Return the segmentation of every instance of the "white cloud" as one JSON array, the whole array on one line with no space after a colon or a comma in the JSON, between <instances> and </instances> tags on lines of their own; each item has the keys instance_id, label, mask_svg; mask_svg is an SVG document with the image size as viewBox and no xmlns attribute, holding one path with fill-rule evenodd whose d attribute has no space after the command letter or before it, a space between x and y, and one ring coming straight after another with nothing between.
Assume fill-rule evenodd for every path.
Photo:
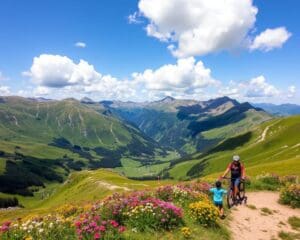
<instances>
[{"instance_id":1,"label":"white cloud","mask_svg":"<svg viewBox=\"0 0 300 240\"><path fill-rule=\"evenodd\" d=\"M275 48L281 48L284 43L290 38L292 34L287 31L285 27L278 27L280 28L271 29L267 29L261 33L257 36L255 38L253 42L250 47L251 50L260 49L258 50L266 51L266 52L271 50Z\"/></svg>"},{"instance_id":2,"label":"white cloud","mask_svg":"<svg viewBox=\"0 0 300 240\"><path fill-rule=\"evenodd\" d=\"M288 98L293 98L295 96L296 92L296 86L292 85L288 87L288 95L287 93Z\"/></svg>"},{"instance_id":3,"label":"white cloud","mask_svg":"<svg viewBox=\"0 0 300 240\"><path fill-rule=\"evenodd\" d=\"M98 72L95 71L94 67L84 60L80 60L78 64L74 63L72 60L65 56L55 55L43 54L38 57L34 58L30 71L24 72L23 73L24 76L30 76L33 82L38 85L49 87L62 87L81 83L82 84L87 84L102 77Z\"/></svg>"},{"instance_id":4,"label":"white cloud","mask_svg":"<svg viewBox=\"0 0 300 240\"><path fill-rule=\"evenodd\" d=\"M134 73L133 78L137 81L145 84L145 87L150 90L166 91L170 91L193 92L195 89L208 87L209 86L219 84L216 80L211 77L211 70L204 66L203 62L199 61L198 62L192 57L189 58L179 59L176 64L172 65L173 64L164 65L156 70L148 69L141 73Z\"/></svg>"},{"instance_id":5,"label":"white cloud","mask_svg":"<svg viewBox=\"0 0 300 240\"><path fill-rule=\"evenodd\" d=\"M163 42L168 43L167 47L175 57L180 58L205 55L210 53L222 51L230 51L241 48L259 49L264 51L268 51L282 46L288 39L291 35L283 26L275 29L267 29L259 35L255 37L251 36L255 28L256 16L258 12L258 8L253 5L253 0L154 0L139 0L138 7L140 12L136 12L129 16L129 21L134 23L139 18L140 22L141 17L145 18L148 22L145 28L147 35L158 39Z\"/></svg>"},{"instance_id":6,"label":"white cloud","mask_svg":"<svg viewBox=\"0 0 300 240\"><path fill-rule=\"evenodd\" d=\"M86 43L82 42L77 42L73 45L76 47L81 48L85 48L87 46Z\"/></svg>"},{"instance_id":7,"label":"white cloud","mask_svg":"<svg viewBox=\"0 0 300 240\"><path fill-rule=\"evenodd\" d=\"M141 21L139 12L134 12L134 13L129 15L128 18L129 25L130 24L137 24L142 23L142 19Z\"/></svg>"},{"instance_id":8,"label":"white cloud","mask_svg":"<svg viewBox=\"0 0 300 240\"><path fill-rule=\"evenodd\" d=\"M272 97L279 96L280 92L276 87L271 84L267 82L264 76L259 76L255 78L254 78L247 82L241 85L245 88L246 88L246 94L245 96L249 98L253 98Z\"/></svg>"},{"instance_id":9,"label":"white cloud","mask_svg":"<svg viewBox=\"0 0 300 240\"><path fill-rule=\"evenodd\" d=\"M223 50L229 50L240 47L246 42L248 32L253 28L256 20L257 8L252 4L252 0L195 0L140 0L138 5L140 14L149 20L146 30L148 35L173 44L173 47L168 47L176 57L182 57L200 55Z\"/></svg>"},{"instance_id":10,"label":"white cloud","mask_svg":"<svg viewBox=\"0 0 300 240\"><path fill-rule=\"evenodd\" d=\"M11 92L9 87L7 86L0 86L0 96L4 96L11 95Z\"/></svg>"},{"instance_id":11,"label":"white cloud","mask_svg":"<svg viewBox=\"0 0 300 240\"><path fill-rule=\"evenodd\" d=\"M87 95L94 96L98 99L142 100L148 100L168 94L172 94L178 96L193 96L193 94L202 93L202 89L218 86L219 82L212 77L210 69L206 68L201 61L196 61L193 57L177 60L176 64L170 64L164 65L156 69L148 69L140 73L133 73L130 79L121 80L109 75L103 75L95 70L95 68L86 61L82 60L77 63L65 56L43 54L34 58L33 63L29 71L24 72L23 75L31 78L31 80L36 86L33 92L34 95L49 95L52 97L62 98L59 96L83 96Z\"/></svg>"}]
</instances>

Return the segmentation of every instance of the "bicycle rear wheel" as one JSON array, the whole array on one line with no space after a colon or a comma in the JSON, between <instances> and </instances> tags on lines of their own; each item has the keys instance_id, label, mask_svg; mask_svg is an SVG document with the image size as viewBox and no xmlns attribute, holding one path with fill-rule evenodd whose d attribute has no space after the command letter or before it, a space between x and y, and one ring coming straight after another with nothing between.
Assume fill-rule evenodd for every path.
<instances>
[{"instance_id":1,"label":"bicycle rear wheel","mask_svg":"<svg viewBox=\"0 0 300 240\"><path fill-rule=\"evenodd\" d=\"M246 196L245 195L245 183L243 180L241 183L240 181L239 190L239 194L238 194L240 201L243 201L244 200Z\"/></svg>"},{"instance_id":2,"label":"bicycle rear wheel","mask_svg":"<svg viewBox=\"0 0 300 240\"><path fill-rule=\"evenodd\" d=\"M229 208L233 207L235 203L233 194L233 190L231 189L230 189L227 194L227 204L228 208Z\"/></svg>"}]
</instances>

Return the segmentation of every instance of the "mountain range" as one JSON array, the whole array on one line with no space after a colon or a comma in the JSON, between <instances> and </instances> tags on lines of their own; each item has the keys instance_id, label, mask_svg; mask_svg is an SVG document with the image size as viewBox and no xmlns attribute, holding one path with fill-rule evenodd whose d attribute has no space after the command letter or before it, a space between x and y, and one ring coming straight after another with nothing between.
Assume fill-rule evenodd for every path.
<instances>
[{"instance_id":1,"label":"mountain range","mask_svg":"<svg viewBox=\"0 0 300 240\"><path fill-rule=\"evenodd\" d=\"M269 103L252 103L253 106L263 109L267 112L273 115L284 116L295 115L300 114L300 105L292 104L283 104L277 105Z\"/></svg>"},{"instance_id":2,"label":"mountain range","mask_svg":"<svg viewBox=\"0 0 300 240\"><path fill-rule=\"evenodd\" d=\"M63 182L71 172L87 169L110 168L128 177L140 179L152 179L159 175L175 178L187 178L215 172L206 170L213 166L206 157L225 151L229 154L250 141L256 136L265 124L278 119L260 108L225 97L204 101L184 100L167 97L158 101L139 103L135 102L105 101L97 102L85 97L79 101L75 99L54 100L41 98L0 97L0 192L15 193L26 195L32 195L35 190L35 186L45 186L52 182Z\"/></svg>"}]
</instances>

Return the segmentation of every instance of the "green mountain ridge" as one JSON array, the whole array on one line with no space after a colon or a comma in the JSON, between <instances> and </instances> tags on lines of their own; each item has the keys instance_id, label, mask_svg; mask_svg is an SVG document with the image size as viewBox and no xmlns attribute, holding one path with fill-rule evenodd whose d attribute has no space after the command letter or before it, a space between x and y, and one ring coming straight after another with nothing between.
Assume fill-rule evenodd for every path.
<instances>
[{"instance_id":1,"label":"green mountain ridge","mask_svg":"<svg viewBox=\"0 0 300 240\"><path fill-rule=\"evenodd\" d=\"M192 178L211 175L216 176L224 171L226 167L231 160L233 154L239 154L247 169L248 174L254 176L264 173L273 172L282 175L300 175L300 138L298 133L300 132L300 115L282 118L277 118L258 125L255 129L234 137L226 139L216 146L211 148L204 153L198 153L181 160L176 161L172 163L170 169L166 171L169 176L178 179Z\"/></svg>"},{"instance_id":2,"label":"green mountain ridge","mask_svg":"<svg viewBox=\"0 0 300 240\"><path fill-rule=\"evenodd\" d=\"M1 160L0 179L0 191L16 191L23 194L28 194L32 191L25 190L30 186L43 186L46 181L62 181L73 170L80 170L86 168L98 168L102 167L111 168L122 166L121 159L126 156L141 162L155 162L157 156L163 156L167 155L166 151L155 142L133 126L125 123L114 117L105 114L105 109L101 112L88 107L73 99L68 99L60 101L50 100L43 101L18 97L2 97L0 101L0 155Z\"/></svg>"},{"instance_id":3,"label":"green mountain ridge","mask_svg":"<svg viewBox=\"0 0 300 240\"><path fill-rule=\"evenodd\" d=\"M272 117L261 109L255 108L248 103L239 103L235 100L225 97L220 98L207 101L183 100L179 100L169 97L167 97L159 101L144 103L122 102L111 102L107 101L101 102L103 106L107 108L122 119L132 123L147 135L163 146L173 148L179 151L182 155L193 153L197 151L202 151L218 143L228 137L232 136L250 129L254 126L272 118Z\"/></svg>"}]
</instances>

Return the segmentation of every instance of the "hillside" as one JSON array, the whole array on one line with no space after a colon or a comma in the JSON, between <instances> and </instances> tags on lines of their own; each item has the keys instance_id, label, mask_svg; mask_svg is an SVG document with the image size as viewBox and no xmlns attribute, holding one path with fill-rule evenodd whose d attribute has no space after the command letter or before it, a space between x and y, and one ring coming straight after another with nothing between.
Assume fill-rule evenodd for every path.
<instances>
[{"instance_id":1,"label":"hillside","mask_svg":"<svg viewBox=\"0 0 300 240\"><path fill-rule=\"evenodd\" d=\"M280 118L271 120L262 124L255 129L235 137L229 138L225 140L217 146L212 148L203 154L199 153L181 161L174 162L168 172L169 175L174 178L186 178L211 175L217 175L224 171L226 167L231 160L233 154L239 154L247 169L247 174L251 176L261 174L265 172L273 172L282 175L300 175L300 134L300 116L290 116L292 117Z\"/></svg>"},{"instance_id":2,"label":"hillside","mask_svg":"<svg viewBox=\"0 0 300 240\"><path fill-rule=\"evenodd\" d=\"M32 186L43 186L46 181L62 181L73 170L79 170L87 168L97 168L104 167L108 168L123 167L122 158L133 159L142 164L148 164L152 162L159 162L158 158L167 157L167 152L154 141L133 126L125 123L114 117L108 115L104 112L96 111L73 99L67 99L62 101L31 99L16 97L1 97L0 102L0 180L0 192L17 192L21 194L31 194L27 187Z\"/></svg>"},{"instance_id":3,"label":"hillside","mask_svg":"<svg viewBox=\"0 0 300 240\"><path fill-rule=\"evenodd\" d=\"M184 155L188 153L193 153L197 151L203 152L208 148L215 145L224 139L250 129L254 126L271 118L271 116L259 108L255 108L248 103L240 103L227 97L219 98L207 101L183 100L178 100L171 97L167 97L159 101L142 103L126 102L115 102L103 101L102 105L121 118L135 125L147 135L152 138L163 146L174 148Z\"/></svg>"}]
</instances>

